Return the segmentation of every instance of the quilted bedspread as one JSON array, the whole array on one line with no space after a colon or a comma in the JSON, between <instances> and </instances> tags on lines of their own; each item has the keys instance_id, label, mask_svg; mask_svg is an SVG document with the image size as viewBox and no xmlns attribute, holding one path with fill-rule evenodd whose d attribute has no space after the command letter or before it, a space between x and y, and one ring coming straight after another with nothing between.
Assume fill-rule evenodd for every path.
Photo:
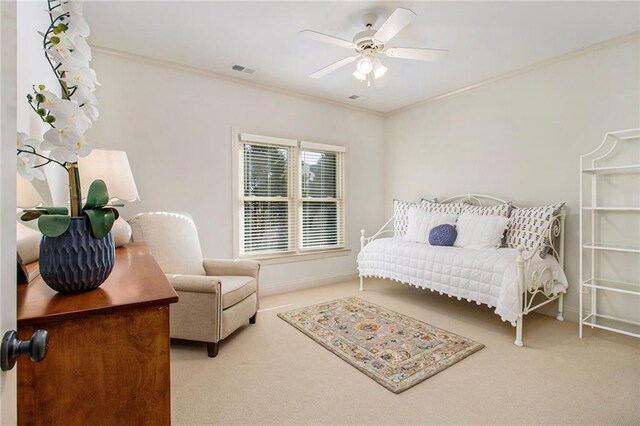
<instances>
[{"instance_id":1,"label":"quilted bedspread","mask_svg":"<svg viewBox=\"0 0 640 426\"><path fill-rule=\"evenodd\" d=\"M368 243L358 255L358 267L360 276L384 278L394 280L446 294L462 299L495 307L495 313L514 326L518 316L518 292L516 258L518 253L516 249L507 248L478 250L465 248L434 246L406 241L399 238L381 238ZM531 275L533 271L548 268L554 276L553 294L566 292L568 285L564 272L555 258L548 254L544 259L534 255L526 273L527 285L531 285Z\"/></svg>"}]
</instances>

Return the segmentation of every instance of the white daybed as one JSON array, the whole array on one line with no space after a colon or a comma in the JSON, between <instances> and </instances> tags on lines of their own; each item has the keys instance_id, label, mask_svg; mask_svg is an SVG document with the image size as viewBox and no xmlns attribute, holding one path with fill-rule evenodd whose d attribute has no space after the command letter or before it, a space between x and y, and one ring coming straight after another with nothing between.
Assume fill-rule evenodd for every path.
<instances>
[{"instance_id":1,"label":"white daybed","mask_svg":"<svg viewBox=\"0 0 640 426\"><path fill-rule=\"evenodd\" d=\"M365 231L361 229L361 250L358 256L358 265L360 280L360 290L363 290L363 281L365 277L385 278L466 300L494 307L496 314L516 327L515 345L523 346L522 334L523 316L532 311L554 300L558 301L557 320L563 320L563 297L568 285L563 269L564 255L564 210L550 220L550 226L539 233L539 247L549 251L543 259L538 254L538 250L525 251L521 248L475 249L452 247L432 246L405 240L397 237L378 238L395 230L386 228L394 221L394 216L377 232L371 237L365 237ZM475 194L467 194L444 199L443 203L465 202L481 206L488 201L493 204L507 202L491 196Z\"/></svg>"}]
</instances>

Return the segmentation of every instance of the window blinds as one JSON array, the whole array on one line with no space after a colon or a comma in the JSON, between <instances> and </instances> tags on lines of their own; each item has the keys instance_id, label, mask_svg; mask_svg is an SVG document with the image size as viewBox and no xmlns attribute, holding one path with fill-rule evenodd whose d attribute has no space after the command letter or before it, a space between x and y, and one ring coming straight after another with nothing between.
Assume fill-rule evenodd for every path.
<instances>
[{"instance_id":1,"label":"window blinds","mask_svg":"<svg viewBox=\"0 0 640 426\"><path fill-rule=\"evenodd\" d=\"M292 251L294 231L293 204L291 180L293 147L286 145L268 145L245 140L241 145L242 171L242 212L241 216L242 226L242 253L258 253L263 252L272 253Z\"/></svg>"},{"instance_id":2,"label":"window blinds","mask_svg":"<svg viewBox=\"0 0 640 426\"><path fill-rule=\"evenodd\" d=\"M342 166L342 153L338 152L311 150L303 147L300 154L301 160L301 200L302 208L301 231L301 249L340 247L344 245L343 238L344 231L343 216L342 178L341 174Z\"/></svg>"},{"instance_id":3,"label":"window blinds","mask_svg":"<svg viewBox=\"0 0 640 426\"><path fill-rule=\"evenodd\" d=\"M252 255L294 252L344 247L344 209L343 188L344 148L320 144L241 133L239 149L241 193L240 198L240 254Z\"/></svg>"}]
</instances>

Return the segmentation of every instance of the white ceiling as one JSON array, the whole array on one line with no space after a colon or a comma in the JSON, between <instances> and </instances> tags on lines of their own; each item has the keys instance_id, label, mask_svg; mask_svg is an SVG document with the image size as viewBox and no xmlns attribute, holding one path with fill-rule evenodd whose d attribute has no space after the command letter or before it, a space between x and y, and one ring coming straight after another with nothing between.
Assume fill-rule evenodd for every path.
<instances>
[{"instance_id":1,"label":"white ceiling","mask_svg":"<svg viewBox=\"0 0 640 426\"><path fill-rule=\"evenodd\" d=\"M95 45L184 64L254 81L260 83L383 112L387 112L504 73L640 29L640 2L634 2L283 2L179 2L151 1L135 2L98 1L85 3L85 15L92 28L90 42ZM350 50L299 37L298 31L310 29L347 39L363 30L362 15L374 10L379 16L377 27L399 6L411 8L419 16L393 40L388 46L446 48L450 50L449 59L443 63L430 63L381 57L390 70L374 89L366 89L351 76L355 64L349 65L321 79L310 79L307 74L351 54ZM232 71L230 66L236 63L259 70L252 76ZM357 93L363 97L354 101L347 98Z\"/></svg>"}]
</instances>

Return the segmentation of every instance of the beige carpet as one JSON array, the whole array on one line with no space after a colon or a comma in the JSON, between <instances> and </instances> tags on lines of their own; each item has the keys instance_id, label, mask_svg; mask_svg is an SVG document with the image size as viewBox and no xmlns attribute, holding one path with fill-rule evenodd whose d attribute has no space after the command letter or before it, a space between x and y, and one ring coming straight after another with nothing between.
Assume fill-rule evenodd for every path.
<instances>
[{"instance_id":1,"label":"beige carpet","mask_svg":"<svg viewBox=\"0 0 640 426\"><path fill-rule=\"evenodd\" d=\"M640 424L640 340L600 330L588 330L584 339L577 338L577 324L535 314L529 315L524 322L524 349L513 345L514 329L487 308L387 281L368 279L365 292L358 292L356 281L263 298L257 324L244 327L223 342L217 359L207 359L205 346L182 341L172 343L172 415L174 424L542 424ZM486 344L484 349L425 382L398 395L389 392L325 349L301 338L300 332L276 317L277 313L346 296L356 296Z\"/></svg>"}]
</instances>

